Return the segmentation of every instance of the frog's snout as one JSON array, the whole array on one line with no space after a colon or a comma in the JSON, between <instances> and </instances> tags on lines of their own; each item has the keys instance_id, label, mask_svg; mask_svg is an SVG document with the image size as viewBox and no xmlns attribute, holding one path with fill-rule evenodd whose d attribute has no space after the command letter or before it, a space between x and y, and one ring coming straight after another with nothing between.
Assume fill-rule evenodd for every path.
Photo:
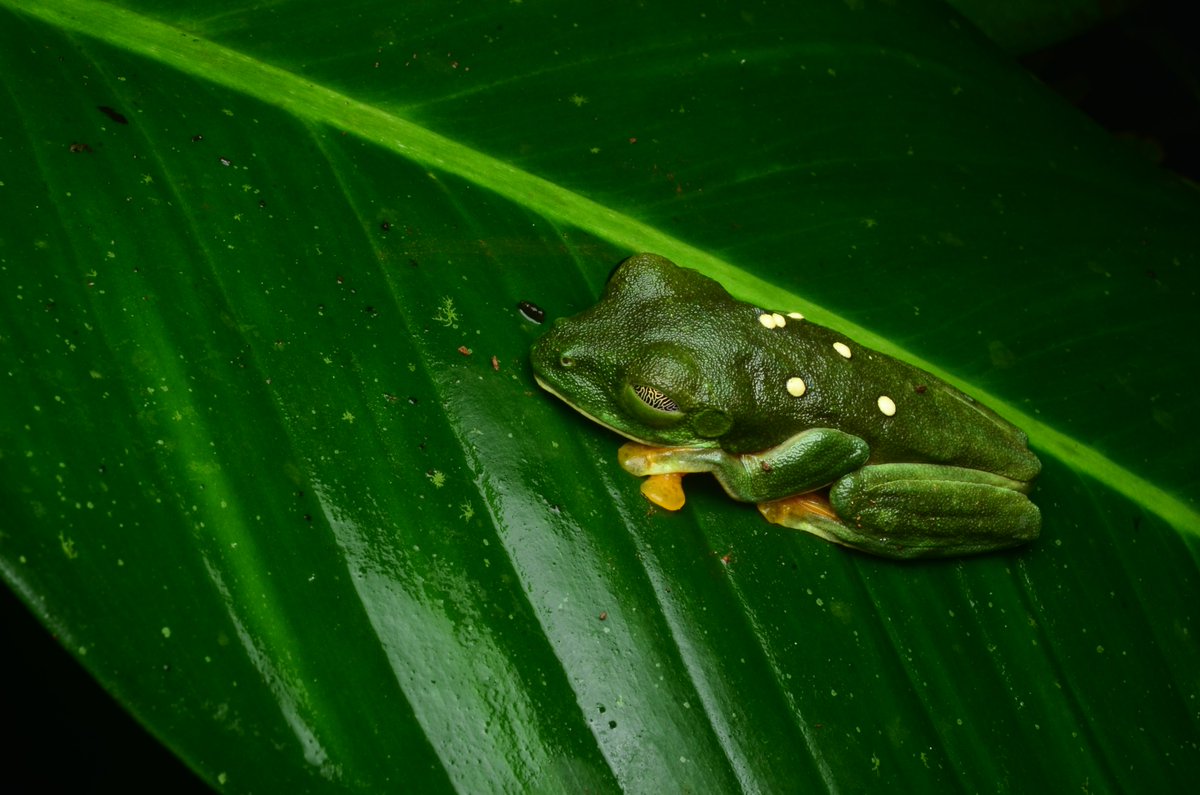
<instances>
[{"instance_id":1,"label":"frog's snout","mask_svg":"<svg viewBox=\"0 0 1200 795\"><path fill-rule=\"evenodd\" d=\"M572 358L566 352L560 336L555 334L556 329L552 329L534 343L531 353L531 359L535 373L542 377L553 371L571 366Z\"/></svg>"}]
</instances>

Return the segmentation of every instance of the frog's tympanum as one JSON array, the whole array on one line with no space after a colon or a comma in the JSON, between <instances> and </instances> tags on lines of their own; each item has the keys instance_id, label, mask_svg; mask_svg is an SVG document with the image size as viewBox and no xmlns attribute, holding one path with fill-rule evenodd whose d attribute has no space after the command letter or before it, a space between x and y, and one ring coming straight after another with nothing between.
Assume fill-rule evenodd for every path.
<instances>
[{"instance_id":1,"label":"frog's tympanum","mask_svg":"<svg viewBox=\"0 0 1200 795\"><path fill-rule=\"evenodd\" d=\"M655 504L674 511L685 503L680 480L684 473L711 472L734 499L755 503L769 521L873 554L899 558L962 555L1010 547L1038 537L1041 513L1026 495L1041 467L1023 433L975 400L928 373L859 344L796 313L779 313L735 300L714 280L653 254L641 254L624 261L613 274L600 303L578 315L561 320L533 346L532 361L539 384L589 418L632 440L617 453L622 466L633 475L648 476L641 490Z\"/></svg>"}]
</instances>

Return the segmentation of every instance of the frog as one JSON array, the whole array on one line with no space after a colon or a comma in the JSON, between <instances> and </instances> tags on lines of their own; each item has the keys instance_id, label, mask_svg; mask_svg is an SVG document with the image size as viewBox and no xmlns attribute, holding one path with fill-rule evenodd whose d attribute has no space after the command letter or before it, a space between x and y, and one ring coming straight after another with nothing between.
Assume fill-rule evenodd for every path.
<instances>
[{"instance_id":1,"label":"frog","mask_svg":"<svg viewBox=\"0 0 1200 795\"><path fill-rule=\"evenodd\" d=\"M735 299L717 280L650 252L625 258L614 270L599 301L575 316L560 318L531 346L531 366L538 385L587 418L629 440L617 450L620 467L643 480L640 491L654 505L671 512L684 507L683 475L709 472L733 500L755 504L766 521L863 552L893 559L940 558L1008 549L1039 537L1042 514L1028 496L1041 467L1022 431L973 398L925 370L865 346L794 311L777 311Z\"/></svg>"}]
</instances>

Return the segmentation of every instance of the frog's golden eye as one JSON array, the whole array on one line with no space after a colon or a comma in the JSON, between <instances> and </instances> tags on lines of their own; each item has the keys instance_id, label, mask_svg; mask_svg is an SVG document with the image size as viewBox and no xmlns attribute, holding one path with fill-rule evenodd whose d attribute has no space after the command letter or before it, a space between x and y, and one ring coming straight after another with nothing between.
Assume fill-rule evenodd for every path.
<instances>
[{"instance_id":1,"label":"frog's golden eye","mask_svg":"<svg viewBox=\"0 0 1200 795\"><path fill-rule=\"evenodd\" d=\"M633 390L637 397L650 407L659 411L666 412L678 412L678 405L663 393L655 388L643 385L634 385Z\"/></svg>"}]
</instances>

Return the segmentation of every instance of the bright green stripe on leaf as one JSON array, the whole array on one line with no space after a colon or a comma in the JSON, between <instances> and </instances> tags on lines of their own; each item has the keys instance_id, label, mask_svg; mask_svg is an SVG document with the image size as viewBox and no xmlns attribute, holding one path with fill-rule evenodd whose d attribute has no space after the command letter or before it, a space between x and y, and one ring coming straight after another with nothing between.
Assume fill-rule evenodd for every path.
<instances>
[{"instance_id":1,"label":"bright green stripe on leaf","mask_svg":"<svg viewBox=\"0 0 1200 795\"><path fill-rule=\"evenodd\" d=\"M492 191L550 219L573 226L633 251L653 251L713 275L740 297L767 306L804 309L813 320L833 326L865 344L922 367L966 390L1028 432L1040 452L1051 454L1159 516L1184 532L1200 537L1200 511L1183 500L1160 489L1093 450L990 395L957 380L870 331L824 310L814 309L794 295L630 217L390 113L164 23L107 4L85 0L46 0L35 4L0 0L2 4L66 30L87 35L287 110L300 117L346 131L400 153L417 163L458 176Z\"/></svg>"}]
</instances>

